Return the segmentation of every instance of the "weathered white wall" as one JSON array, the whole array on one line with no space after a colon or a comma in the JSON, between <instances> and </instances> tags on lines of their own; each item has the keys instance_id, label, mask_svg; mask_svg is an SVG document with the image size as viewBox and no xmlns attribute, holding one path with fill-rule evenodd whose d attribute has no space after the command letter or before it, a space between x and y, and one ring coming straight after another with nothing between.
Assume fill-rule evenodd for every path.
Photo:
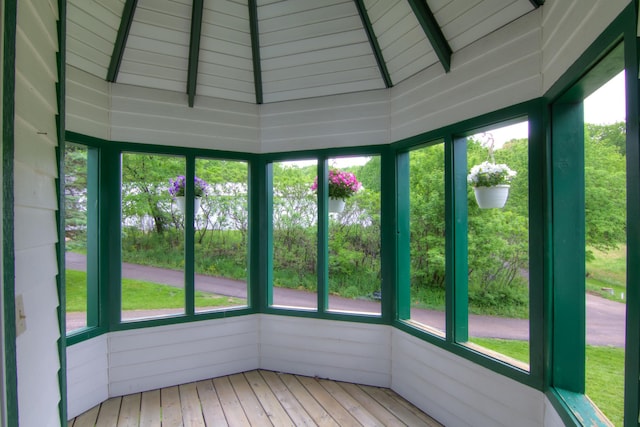
<instances>
[{"instance_id":1,"label":"weathered white wall","mask_svg":"<svg viewBox=\"0 0 640 427\"><path fill-rule=\"evenodd\" d=\"M623 10L631 2L627 0L583 0L579 1L553 0L547 0L542 8L542 44L543 56L542 60L543 82L543 91L548 90L557 80L595 40L602 32Z\"/></svg>"},{"instance_id":2,"label":"weathered white wall","mask_svg":"<svg viewBox=\"0 0 640 427\"><path fill-rule=\"evenodd\" d=\"M117 141L126 141L166 145L247 152L260 152L258 106L254 104L197 96L193 108L188 108L187 94L112 83L111 88L111 139Z\"/></svg>"},{"instance_id":3,"label":"weathered white wall","mask_svg":"<svg viewBox=\"0 0 640 427\"><path fill-rule=\"evenodd\" d=\"M110 136L110 102L109 83L102 79L69 65L66 68L66 128L79 133L108 140Z\"/></svg>"},{"instance_id":4,"label":"weathered white wall","mask_svg":"<svg viewBox=\"0 0 640 427\"><path fill-rule=\"evenodd\" d=\"M57 207L55 180L57 175L56 152L57 138L56 127L57 99L56 90L57 72L56 53L58 45L56 23L58 18L57 1L19 1L17 8L15 114L15 156L14 160L15 228L15 294L23 297L27 330L16 338L19 418L21 427L42 427L59 425L58 405L60 394L57 374L60 367L57 341L60 335L57 313L58 302L56 281L57 261L55 246L57 239L56 213Z\"/></svg>"},{"instance_id":5,"label":"weathered white wall","mask_svg":"<svg viewBox=\"0 0 640 427\"><path fill-rule=\"evenodd\" d=\"M256 369L259 363L259 316L252 315L190 323L118 332L109 334L108 341L109 377L109 396L115 396L164 387Z\"/></svg>"},{"instance_id":6,"label":"weathered white wall","mask_svg":"<svg viewBox=\"0 0 640 427\"><path fill-rule=\"evenodd\" d=\"M68 417L72 418L108 399L109 395L108 360L108 343L107 334L78 343L67 348L67 405Z\"/></svg>"},{"instance_id":7,"label":"weathered white wall","mask_svg":"<svg viewBox=\"0 0 640 427\"><path fill-rule=\"evenodd\" d=\"M387 326L365 324L271 315L263 315L261 319L260 332L260 368L264 369L347 381L385 387L391 386L391 329Z\"/></svg>"}]
</instances>

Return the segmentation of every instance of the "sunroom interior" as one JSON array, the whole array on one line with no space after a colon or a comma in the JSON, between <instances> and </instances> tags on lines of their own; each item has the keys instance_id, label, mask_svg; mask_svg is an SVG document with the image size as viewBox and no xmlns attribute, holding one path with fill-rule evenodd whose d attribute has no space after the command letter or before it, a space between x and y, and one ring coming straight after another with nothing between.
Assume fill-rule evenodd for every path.
<instances>
[{"instance_id":1,"label":"sunroom interior","mask_svg":"<svg viewBox=\"0 0 640 427\"><path fill-rule=\"evenodd\" d=\"M113 397L259 369L389 388L445 426L640 425L640 264L626 262L625 305L618 328L624 363L615 418L597 406L586 392L587 298L585 291L585 99L609 80L624 71L624 183L610 191L622 194L627 221L620 227L628 261L640 257L640 158L638 126L638 6L636 1L468 0L68 0L29 1L5 0L2 6L2 109L3 151L2 342L3 426L58 426ZM128 270L147 256L130 242L165 228L179 246L177 267L160 273L177 282L179 307L139 312L129 307ZM486 159L521 163L507 203L519 209L478 209L468 175L473 164ZM482 325L470 302L474 284L490 285L506 274L525 291L520 318ZM209 277L221 276L222 263L200 245L213 229L230 230L235 222L241 255L229 283L219 306L206 299ZM502 230L519 233L517 241L501 240L524 265L496 254L499 271L479 277L480 264L471 250L481 244L477 225L493 223ZM415 247L427 243L438 250L426 251L425 262L440 268L436 311L416 303L417 277ZM338 169L355 172L364 184L342 212L332 211L329 178ZM78 261L84 271L80 316L71 306L70 263ZM307 246L280 244L282 223L294 218ZM165 215L142 212L136 198L152 188ZM524 347L519 356L490 346L483 337L517 340ZM370 240L366 250L347 252L344 229ZM69 194L69 185L81 182L68 168L76 158L83 158L82 191ZM503 127L517 133L504 140L520 151L507 158L497 135ZM311 273L298 280L280 261L306 263ZM177 176L183 176L183 209L170 191ZM301 188L281 184L303 169L307 180ZM80 223L69 216L71 196L82 202ZM200 178L217 175L232 177L209 183L201 202ZM81 228L85 241L78 251L73 237ZM418 241L416 230L428 230L430 240ZM155 299L150 290L141 299Z\"/></svg>"}]
</instances>

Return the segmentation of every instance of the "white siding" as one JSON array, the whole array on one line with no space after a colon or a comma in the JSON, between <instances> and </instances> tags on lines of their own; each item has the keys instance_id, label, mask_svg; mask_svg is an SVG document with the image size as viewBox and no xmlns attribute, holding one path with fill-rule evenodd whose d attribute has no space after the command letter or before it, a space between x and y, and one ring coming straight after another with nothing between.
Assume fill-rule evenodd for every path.
<instances>
[{"instance_id":1,"label":"white siding","mask_svg":"<svg viewBox=\"0 0 640 427\"><path fill-rule=\"evenodd\" d=\"M255 369L259 366L258 341L259 317L254 315L135 330L112 333L108 336L109 362L109 396L116 396L164 387Z\"/></svg>"},{"instance_id":2,"label":"white siding","mask_svg":"<svg viewBox=\"0 0 640 427\"><path fill-rule=\"evenodd\" d=\"M71 66L67 66L66 71L66 129L83 134L108 140L110 136L110 104L109 85L105 80Z\"/></svg>"},{"instance_id":3,"label":"white siding","mask_svg":"<svg viewBox=\"0 0 640 427\"><path fill-rule=\"evenodd\" d=\"M260 343L260 368L264 369L371 385L389 387L391 383L390 369L391 365L391 328L387 326L268 315L263 315L260 327L261 338Z\"/></svg>"},{"instance_id":4,"label":"white siding","mask_svg":"<svg viewBox=\"0 0 640 427\"><path fill-rule=\"evenodd\" d=\"M108 399L109 395L107 336L103 335L74 345L67 348L67 395L68 417L72 418Z\"/></svg>"},{"instance_id":5,"label":"white siding","mask_svg":"<svg viewBox=\"0 0 640 427\"><path fill-rule=\"evenodd\" d=\"M21 427L59 426L58 404L60 400L58 373L60 366L57 342L60 334L56 309L58 305L56 280L57 268L55 245L57 240L55 182L57 172L55 150L57 142L55 116L57 112L56 90L57 72L56 56L57 46L57 16L56 2L19 1L17 11L15 116L15 293L23 298L27 330L16 338L19 418Z\"/></svg>"},{"instance_id":6,"label":"white siding","mask_svg":"<svg viewBox=\"0 0 640 427\"><path fill-rule=\"evenodd\" d=\"M531 427L543 425L545 406L544 394L425 342L404 332L394 329L392 335L393 356L391 388L445 425L457 426L482 427L512 426L516 419L518 426Z\"/></svg>"},{"instance_id":7,"label":"white siding","mask_svg":"<svg viewBox=\"0 0 640 427\"><path fill-rule=\"evenodd\" d=\"M320 148L383 144L389 143L389 113L388 90L379 90L347 95L341 95L263 105L260 110L261 126L261 143L263 152L272 152Z\"/></svg>"},{"instance_id":8,"label":"white siding","mask_svg":"<svg viewBox=\"0 0 640 427\"><path fill-rule=\"evenodd\" d=\"M322 2L320 6L316 0L302 0L294 2L258 2L258 15L260 23L260 55L262 63L262 76L264 103L383 88L384 84L379 71L366 34L353 1L349 0L334 0Z\"/></svg>"},{"instance_id":9,"label":"white siding","mask_svg":"<svg viewBox=\"0 0 640 427\"><path fill-rule=\"evenodd\" d=\"M395 141L457 122L541 96L542 81L540 70L541 59L540 44L541 32L539 27L541 15L539 11L530 13L458 52L453 56L451 72L443 75L440 65L433 66L391 89L391 140Z\"/></svg>"},{"instance_id":10,"label":"white siding","mask_svg":"<svg viewBox=\"0 0 640 427\"><path fill-rule=\"evenodd\" d=\"M575 62L588 46L592 44L598 36L620 13L631 2L627 0L572 0L547 0L542 8L543 14L543 37L542 41L543 57L542 68L544 76L543 89L548 90L567 69Z\"/></svg>"},{"instance_id":11,"label":"white siding","mask_svg":"<svg viewBox=\"0 0 640 427\"><path fill-rule=\"evenodd\" d=\"M258 105L199 96L195 100L194 108L188 108L186 94L112 83L111 139L117 141L137 142L154 144L249 152L259 152L260 148L258 140L259 132Z\"/></svg>"}]
</instances>

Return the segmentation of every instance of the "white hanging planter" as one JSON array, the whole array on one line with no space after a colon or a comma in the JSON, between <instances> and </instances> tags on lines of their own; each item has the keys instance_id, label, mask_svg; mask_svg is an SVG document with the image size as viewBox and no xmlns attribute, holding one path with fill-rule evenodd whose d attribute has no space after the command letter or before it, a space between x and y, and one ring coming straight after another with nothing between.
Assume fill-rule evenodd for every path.
<instances>
[{"instance_id":1,"label":"white hanging planter","mask_svg":"<svg viewBox=\"0 0 640 427\"><path fill-rule=\"evenodd\" d=\"M183 196L176 196L175 198L176 200L176 204L184 216L185 213L185 197ZM199 212L201 200L200 197L196 197L195 199L194 197L194 216L196 216Z\"/></svg>"},{"instance_id":2,"label":"white hanging planter","mask_svg":"<svg viewBox=\"0 0 640 427\"><path fill-rule=\"evenodd\" d=\"M479 207L483 209L492 208L503 208L507 200L509 193L510 185L496 185L498 186L486 187L474 187L475 196Z\"/></svg>"},{"instance_id":3,"label":"white hanging planter","mask_svg":"<svg viewBox=\"0 0 640 427\"><path fill-rule=\"evenodd\" d=\"M328 207L329 213L340 213L344 210L345 206L346 203L344 199L341 199L329 198L329 202Z\"/></svg>"}]
</instances>

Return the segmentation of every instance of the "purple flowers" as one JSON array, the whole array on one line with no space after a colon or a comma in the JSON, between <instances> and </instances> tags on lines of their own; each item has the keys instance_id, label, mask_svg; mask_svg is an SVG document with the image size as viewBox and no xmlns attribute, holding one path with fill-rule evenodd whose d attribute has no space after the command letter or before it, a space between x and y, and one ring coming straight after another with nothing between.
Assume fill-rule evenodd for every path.
<instances>
[{"instance_id":1,"label":"purple flowers","mask_svg":"<svg viewBox=\"0 0 640 427\"><path fill-rule=\"evenodd\" d=\"M174 197L181 197L185 196L185 192L186 180L185 176L180 175L174 180L169 179L169 193ZM208 188L208 184L203 180L195 176L194 181L194 197L201 197L205 195Z\"/></svg>"},{"instance_id":2,"label":"purple flowers","mask_svg":"<svg viewBox=\"0 0 640 427\"><path fill-rule=\"evenodd\" d=\"M356 178L354 174L350 172L345 172L338 169L332 169L329 170L328 185L329 198L338 199L347 199L357 192L361 187L361 183ZM318 187L317 176L310 190L317 191Z\"/></svg>"}]
</instances>

